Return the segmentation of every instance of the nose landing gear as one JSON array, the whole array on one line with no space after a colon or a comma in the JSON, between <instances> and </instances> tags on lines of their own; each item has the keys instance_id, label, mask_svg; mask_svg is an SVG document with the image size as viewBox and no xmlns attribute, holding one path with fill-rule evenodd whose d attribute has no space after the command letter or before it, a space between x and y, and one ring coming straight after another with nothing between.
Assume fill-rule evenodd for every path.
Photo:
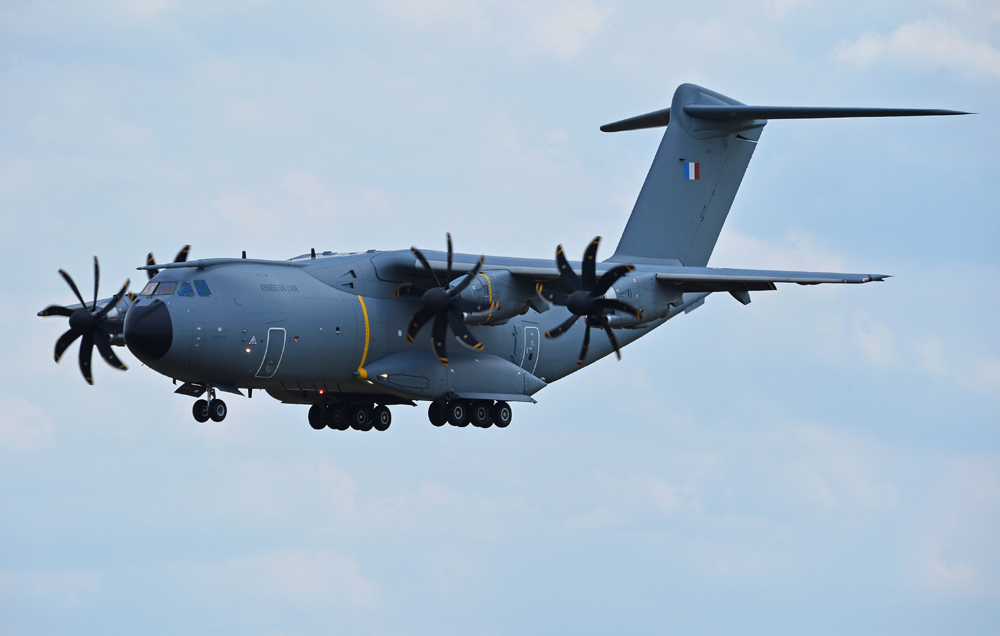
<instances>
[{"instance_id":1,"label":"nose landing gear","mask_svg":"<svg viewBox=\"0 0 1000 636\"><path fill-rule=\"evenodd\" d=\"M215 422L221 422L226 418L228 411L227 406L224 401L215 397L215 389L209 388L209 400L201 399L196 400L193 406L192 413L195 420L200 423L206 422L210 419Z\"/></svg>"}]
</instances>

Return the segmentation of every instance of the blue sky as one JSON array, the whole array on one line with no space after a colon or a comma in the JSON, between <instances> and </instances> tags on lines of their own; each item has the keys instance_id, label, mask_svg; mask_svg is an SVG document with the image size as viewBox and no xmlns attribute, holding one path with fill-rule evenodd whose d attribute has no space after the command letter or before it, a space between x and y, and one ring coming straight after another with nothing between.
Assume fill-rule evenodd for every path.
<instances>
[{"instance_id":1,"label":"blue sky","mask_svg":"<svg viewBox=\"0 0 1000 636\"><path fill-rule=\"evenodd\" d=\"M858 634L997 633L1000 617L1000 346L995 317L1000 311L1000 163L1000 8L987 1L634 3L590 1L390 0L368 3L117 1L5 3L0 9L0 258L7 362L0 370L0 634L133 633L356 634L663 633ZM788 287L756 295L747 308L720 295L611 358L542 391L535 406L517 406L508 430L433 429L421 409L398 409L387 434L310 430L303 409L262 397L231 401L225 423L199 426L171 385L123 352L124 375L97 362L95 387L85 385L72 358L54 365L51 350L65 324L34 317L39 308L72 298L55 271L61 267L86 282L96 253L108 295L153 251L164 261L189 242L193 257L239 255L281 259L315 249L439 248L450 230L460 251L546 257L559 242L576 254L598 233L611 254L659 141L657 131L603 134L598 125L665 107L680 82L696 82L750 104L953 108L979 113L972 117L875 121L774 121L766 127L711 265L889 273L889 282L855 287Z\"/></svg>"}]
</instances>

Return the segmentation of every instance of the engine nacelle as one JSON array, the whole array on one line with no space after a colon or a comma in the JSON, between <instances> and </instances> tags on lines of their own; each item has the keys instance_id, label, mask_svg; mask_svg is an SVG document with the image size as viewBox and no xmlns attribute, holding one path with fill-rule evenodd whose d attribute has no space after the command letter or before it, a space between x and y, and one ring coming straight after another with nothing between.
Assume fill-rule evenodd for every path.
<instances>
[{"instance_id":1,"label":"engine nacelle","mask_svg":"<svg viewBox=\"0 0 1000 636\"><path fill-rule=\"evenodd\" d=\"M633 273L622 277L615 283L611 290L618 299L635 307L641 311L643 316L641 321L633 315L617 311L607 317L611 327L628 327L655 320L668 316L672 308L683 304L683 293L669 285L657 281L655 273Z\"/></svg>"},{"instance_id":2,"label":"engine nacelle","mask_svg":"<svg viewBox=\"0 0 1000 636\"><path fill-rule=\"evenodd\" d=\"M492 325L503 324L511 318L525 313L531 308L541 311L547 310L548 306L538 297L531 282L519 279L506 270L493 270L480 273L460 294L461 298L483 304L494 302L498 303L497 307L491 310L466 315L466 323ZM451 282L453 286L466 277L462 276Z\"/></svg>"}]
</instances>

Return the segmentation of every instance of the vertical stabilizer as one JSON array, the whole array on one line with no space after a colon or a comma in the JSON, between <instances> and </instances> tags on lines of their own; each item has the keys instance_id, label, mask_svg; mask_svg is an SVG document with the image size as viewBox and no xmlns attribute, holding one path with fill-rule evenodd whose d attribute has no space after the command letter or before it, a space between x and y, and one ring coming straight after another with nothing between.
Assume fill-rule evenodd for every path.
<instances>
[{"instance_id":1,"label":"vertical stabilizer","mask_svg":"<svg viewBox=\"0 0 1000 636\"><path fill-rule=\"evenodd\" d=\"M615 253L608 261L640 263L648 261L675 260L686 266L706 266L713 250L766 121L759 119L743 119L724 121L692 117L683 111L686 105L726 106L743 104L718 93L692 84L683 84L675 91L669 111L659 111L606 126L602 130L613 131L668 125Z\"/></svg>"}]
</instances>

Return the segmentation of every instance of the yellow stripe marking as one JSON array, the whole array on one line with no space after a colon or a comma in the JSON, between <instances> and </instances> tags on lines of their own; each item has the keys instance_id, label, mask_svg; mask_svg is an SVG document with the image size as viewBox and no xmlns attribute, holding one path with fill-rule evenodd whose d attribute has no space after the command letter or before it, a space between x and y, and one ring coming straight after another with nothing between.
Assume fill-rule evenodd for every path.
<instances>
[{"instance_id":1,"label":"yellow stripe marking","mask_svg":"<svg viewBox=\"0 0 1000 636\"><path fill-rule=\"evenodd\" d=\"M365 343L362 358L358 368L358 372L361 379L367 379L367 373L363 368L364 363L365 363L369 346L370 333L369 320L366 307L362 296L358 295L363 313L365 324Z\"/></svg>"},{"instance_id":2,"label":"yellow stripe marking","mask_svg":"<svg viewBox=\"0 0 1000 636\"><path fill-rule=\"evenodd\" d=\"M489 301L491 306L490 311L487 317L487 322L489 322L493 310L492 291L492 287L491 282L489 278L486 274L481 273L481 275L487 280L488 286Z\"/></svg>"}]
</instances>

